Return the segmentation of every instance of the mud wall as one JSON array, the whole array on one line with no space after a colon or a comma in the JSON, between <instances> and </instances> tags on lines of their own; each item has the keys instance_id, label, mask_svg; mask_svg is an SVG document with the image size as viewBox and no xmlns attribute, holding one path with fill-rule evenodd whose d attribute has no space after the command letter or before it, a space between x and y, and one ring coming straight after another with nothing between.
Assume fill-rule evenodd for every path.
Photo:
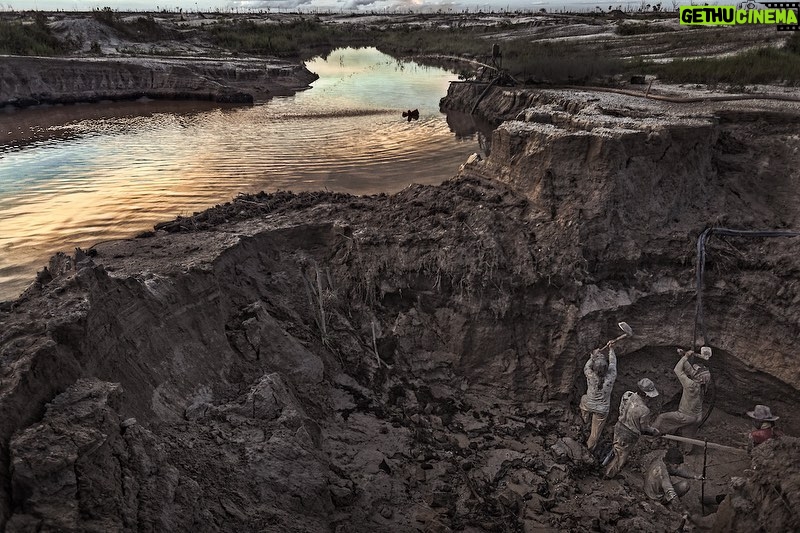
<instances>
[{"instance_id":1,"label":"mud wall","mask_svg":"<svg viewBox=\"0 0 800 533\"><path fill-rule=\"evenodd\" d=\"M82 59L6 57L0 66L0 105L24 106L42 104L92 102L107 99L117 100L134 99L145 96L152 98L210 100L220 102L247 103L277 95L290 94L307 86L317 77L302 66L272 61L238 60L216 60L140 58L116 59Z\"/></svg>"},{"instance_id":2,"label":"mud wall","mask_svg":"<svg viewBox=\"0 0 800 533\"><path fill-rule=\"evenodd\" d=\"M800 211L788 205L796 198L800 174L789 162L798 148L797 132L788 124L798 116L788 113L673 106L666 107L615 95L569 91L531 91L496 88L479 101L482 85L454 82L442 104L443 109L470 107L477 101L480 115L507 119L494 131L489 158L466 167L463 174L497 178L528 198L545 221L540 223L547 242L567 249L569 241L578 243L580 259L603 293L619 282L630 292L646 295L658 309L671 297L682 305L666 318L665 344L694 341L694 312L689 302L694 290L687 271L694 267L696 238L706 227L725 226L740 229L796 229ZM798 388L798 367L789 346L800 332L797 313L797 262L788 258L798 247L797 239L720 239L709 243L704 287L707 342ZM648 323L650 310L644 309L636 318ZM580 291L587 300L592 296L586 287Z\"/></svg>"}]
</instances>

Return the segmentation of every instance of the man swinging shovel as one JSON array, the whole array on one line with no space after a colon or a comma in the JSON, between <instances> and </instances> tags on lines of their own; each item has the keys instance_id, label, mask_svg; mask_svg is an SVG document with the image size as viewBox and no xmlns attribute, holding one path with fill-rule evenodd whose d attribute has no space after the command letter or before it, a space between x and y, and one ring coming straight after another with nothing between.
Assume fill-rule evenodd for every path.
<instances>
[{"instance_id":1,"label":"man swinging shovel","mask_svg":"<svg viewBox=\"0 0 800 533\"><path fill-rule=\"evenodd\" d=\"M611 394L617 375L617 360L613 347L615 343L633 334L632 328L626 322L621 322L617 325L625 332L618 337L610 341L603 347L594 350L583 368L587 381L587 393L581 398L580 408L583 421L588 424L591 418L591 426L590 435L585 446L592 451L597 444L600 435L605 425L610 407ZM606 359L602 352L608 348L608 358Z\"/></svg>"},{"instance_id":2,"label":"man swinging shovel","mask_svg":"<svg viewBox=\"0 0 800 533\"><path fill-rule=\"evenodd\" d=\"M613 346L617 342L625 338L634 336L634 333L630 325L626 322L619 322L618 326L623 332L623 334L611 340L606 344L604 348L609 348Z\"/></svg>"}]
</instances>

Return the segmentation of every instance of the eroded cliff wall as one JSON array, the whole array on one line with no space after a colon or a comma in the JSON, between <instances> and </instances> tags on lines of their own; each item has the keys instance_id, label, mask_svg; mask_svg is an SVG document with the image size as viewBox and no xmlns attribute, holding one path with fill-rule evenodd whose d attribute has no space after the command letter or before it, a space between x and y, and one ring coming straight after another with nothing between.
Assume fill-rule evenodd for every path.
<instances>
[{"instance_id":1,"label":"eroded cliff wall","mask_svg":"<svg viewBox=\"0 0 800 533\"><path fill-rule=\"evenodd\" d=\"M220 102L247 103L277 95L291 94L306 87L318 77L301 66L273 60L235 59L157 58L35 58L6 56L0 63L0 106L10 105L23 106L40 104L88 102L110 99L134 99L144 96L152 98L210 100Z\"/></svg>"},{"instance_id":2,"label":"eroded cliff wall","mask_svg":"<svg viewBox=\"0 0 800 533\"><path fill-rule=\"evenodd\" d=\"M667 298L681 298L674 291L682 269L694 266L696 239L704 229L717 226L753 230L764 229L797 230L800 172L791 162L800 148L796 128L797 110L780 103L763 109L722 103L693 105L666 104L611 94L568 91L525 91L497 88L477 106L485 116L507 118L494 132L488 159L465 167L464 175L497 178L525 196L550 221L541 224L549 242L576 243L589 278L599 283L579 290L590 301L594 292L614 292L610 284L627 279L625 292L638 291L649 299L663 291ZM797 239L736 239L710 244L704 289L707 342L799 388L800 368L789 354L798 333L796 263L789 259L796 249ZM478 100L482 86L463 83L452 85L443 107L464 108ZM692 341L694 313L686 310L664 319L669 335ZM664 306L654 302L650 304L656 314ZM755 308L759 312L743 313L736 309ZM683 286L691 299L693 286Z\"/></svg>"}]
</instances>

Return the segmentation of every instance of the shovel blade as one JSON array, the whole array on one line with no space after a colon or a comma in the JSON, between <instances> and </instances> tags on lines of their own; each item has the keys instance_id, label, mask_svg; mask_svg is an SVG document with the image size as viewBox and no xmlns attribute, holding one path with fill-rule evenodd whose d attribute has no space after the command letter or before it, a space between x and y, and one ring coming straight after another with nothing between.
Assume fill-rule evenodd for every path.
<instances>
[{"instance_id":1,"label":"shovel blade","mask_svg":"<svg viewBox=\"0 0 800 533\"><path fill-rule=\"evenodd\" d=\"M621 322L617 324L619 327L626 335L631 336L634 334L632 328L625 322Z\"/></svg>"}]
</instances>

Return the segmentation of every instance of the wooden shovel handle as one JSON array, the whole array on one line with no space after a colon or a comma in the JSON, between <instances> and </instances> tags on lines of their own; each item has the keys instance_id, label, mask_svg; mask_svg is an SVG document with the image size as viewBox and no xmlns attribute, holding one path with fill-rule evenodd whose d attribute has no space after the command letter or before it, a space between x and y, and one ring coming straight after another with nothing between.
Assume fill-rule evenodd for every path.
<instances>
[{"instance_id":1,"label":"wooden shovel handle","mask_svg":"<svg viewBox=\"0 0 800 533\"><path fill-rule=\"evenodd\" d=\"M609 341L608 342L603 349L610 348L611 344L623 339L629 336L628 334L622 334L616 338Z\"/></svg>"}]
</instances>

